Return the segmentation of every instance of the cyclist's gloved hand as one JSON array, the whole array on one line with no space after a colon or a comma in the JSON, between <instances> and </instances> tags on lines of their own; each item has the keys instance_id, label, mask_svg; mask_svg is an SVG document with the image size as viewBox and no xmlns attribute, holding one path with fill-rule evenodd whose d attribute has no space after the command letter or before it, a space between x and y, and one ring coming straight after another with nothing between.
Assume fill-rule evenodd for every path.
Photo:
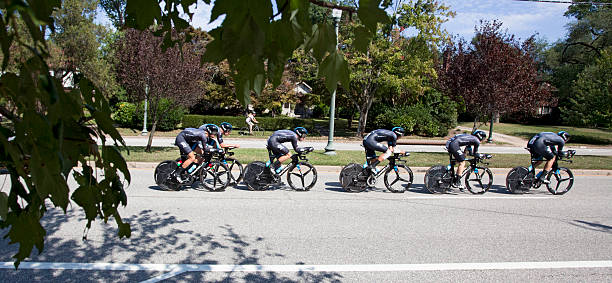
<instances>
[{"instance_id":1,"label":"cyclist's gloved hand","mask_svg":"<svg viewBox=\"0 0 612 283\"><path fill-rule=\"evenodd\" d=\"M567 157L568 155L568 151L558 151L557 154L558 157Z\"/></svg>"},{"instance_id":2,"label":"cyclist's gloved hand","mask_svg":"<svg viewBox=\"0 0 612 283\"><path fill-rule=\"evenodd\" d=\"M484 159L486 155L485 154L477 153L476 152L475 157L479 159Z\"/></svg>"},{"instance_id":3,"label":"cyclist's gloved hand","mask_svg":"<svg viewBox=\"0 0 612 283\"><path fill-rule=\"evenodd\" d=\"M304 152L305 150L305 148L303 147L298 147L296 150L297 153L300 154Z\"/></svg>"}]
</instances>

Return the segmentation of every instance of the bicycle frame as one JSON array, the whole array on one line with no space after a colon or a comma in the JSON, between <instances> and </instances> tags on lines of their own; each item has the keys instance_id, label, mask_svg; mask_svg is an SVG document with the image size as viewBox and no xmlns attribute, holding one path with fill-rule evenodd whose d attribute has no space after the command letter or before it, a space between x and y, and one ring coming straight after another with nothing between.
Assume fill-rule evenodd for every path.
<instances>
[{"instance_id":1,"label":"bicycle frame","mask_svg":"<svg viewBox=\"0 0 612 283\"><path fill-rule=\"evenodd\" d=\"M374 175L375 179L379 177L386 172L390 168L394 168L398 164L404 164L408 161L401 159L402 156L408 156L409 154L410 153L406 153L406 155L402 155L401 153L394 153L393 155L388 158L389 163L386 165ZM369 161L366 158L366 163L367 161L369 165Z\"/></svg>"},{"instance_id":2,"label":"bicycle frame","mask_svg":"<svg viewBox=\"0 0 612 283\"><path fill-rule=\"evenodd\" d=\"M538 181L535 174L536 168L539 164L535 164L541 162L547 162L542 158L534 158L535 154L531 150L530 148L524 148L530 152L531 166L527 167L528 173L522 180L523 181L531 179L532 183L532 187L538 187L541 185ZM575 150L569 150L568 153L567 160L560 157L555 154L556 157L552 166L551 172L555 172L557 175L559 169L558 162L561 161L571 163L574 161L570 160L575 154Z\"/></svg>"},{"instance_id":3,"label":"bicycle frame","mask_svg":"<svg viewBox=\"0 0 612 283\"><path fill-rule=\"evenodd\" d=\"M464 160L470 163L463 171L459 177L459 179L463 179L471 169L477 170L476 169L476 168L479 162L485 165L489 165L489 163L485 162L481 159L473 158ZM452 178L455 179L457 178L456 170L455 169L455 165L457 161L451 153L449 153L449 166L448 164L447 169L451 174Z\"/></svg>"},{"instance_id":4,"label":"bicycle frame","mask_svg":"<svg viewBox=\"0 0 612 283\"><path fill-rule=\"evenodd\" d=\"M286 166L282 169L280 173L276 175L281 176L284 174L292 167L291 165L299 166L299 161L302 160L308 162L308 158L307 158L306 154L312 152L314 148L307 148L304 152L300 153L293 154L291 157L292 161ZM279 159L274 155L270 149L268 149L270 165L274 163L275 159ZM269 168L272 173L272 170L270 166Z\"/></svg>"}]
</instances>

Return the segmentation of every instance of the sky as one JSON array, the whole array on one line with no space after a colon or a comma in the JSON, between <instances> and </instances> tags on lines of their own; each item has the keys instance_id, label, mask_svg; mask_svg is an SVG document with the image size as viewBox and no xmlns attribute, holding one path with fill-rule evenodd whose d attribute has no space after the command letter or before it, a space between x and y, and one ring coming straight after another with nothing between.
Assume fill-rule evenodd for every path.
<instances>
[{"instance_id":1,"label":"sky","mask_svg":"<svg viewBox=\"0 0 612 283\"><path fill-rule=\"evenodd\" d=\"M566 34L566 25L571 20L563 16L569 4L537 3L508 0L439 0L458 14L442 26L450 33L468 39L474 35L474 27L478 24L480 19L492 20L497 19L502 21L505 30L523 40L536 33L549 42L553 42L563 39ZM223 18L219 18L215 22L210 23L211 6L198 1L197 8L193 6L192 11L196 10L191 25L208 31L221 24ZM99 9L96 23L111 25L104 12Z\"/></svg>"}]
</instances>

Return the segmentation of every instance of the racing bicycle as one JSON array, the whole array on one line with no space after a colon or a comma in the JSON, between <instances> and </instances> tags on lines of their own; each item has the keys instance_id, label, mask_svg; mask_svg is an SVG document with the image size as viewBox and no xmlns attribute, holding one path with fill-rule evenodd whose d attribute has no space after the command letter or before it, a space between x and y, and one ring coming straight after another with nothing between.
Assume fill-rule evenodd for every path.
<instances>
[{"instance_id":1,"label":"racing bicycle","mask_svg":"<svg viewBox=\"0 0 612 283\"><path fill-rule=\"evenodd\" d=\"M401 158L409 155L409 153L395 153L388 158L389 163L376 173L374 173L370 170L362 165L355 163L350 163L343 168L340 173L340 182L344 190L348 192L361 192L370 187L375 187L378 178L382 175L384 175L384 182L387 189L394 193L403 193L410 187L413 182L413 171L406 165L406 161Z\"/></svg>"},{"instance_id":2,"label":"racing bicycle","mask_svg":"<svg viewBox=\"0 0 612 283\"><path fill-rule=\"evenodd\" d=\"M451 190L451 186L456 178L462 179L465 178L465 187L473 194L483 194L491 188L493 180L493 175L490 169L485 166L490 164L484 161L493 157L490 154L482 155L482 159L476 156L471 159L465 159L469 162L469 166L458 176L455 172L456 159L449 152L449 165L445 166L441 165L435 165L428 169L424 178L424 184L426 189L432 193L445 193Z\"/></svg>"},{"instance_id":3,"label":"racing bicycle","mask_svg":"<svg viewBox=\"0 0 612 283\"><path fill-rule=\"evenodd\" d=\"M542 158L536 158L533 153L529 148L525 148L531 153L531 164L528 168L519 166L512 169L508 174L506 180L506 189L512 193L523 193L527 192L531 189L537 189L543 184L535 174L536 163L541 162ZM568 150L565 154L559 155L555 160L551 171L544 178L549 181L546 185L548 191L554 195L562 195L568 192L573 187L574 177L572 171L568 168L558 166L558 161L572 163L572 159L576 152L575 150Z\"/></svg>"},{"instance_id":4,"label":"racing bicycle","mask_svg":"<svg viewBox=\"0 0 612 283\"><path fill-rule=\"evenodd\" d=\"M287 173L287 182L292 189L299 191L308 191L314 186L317 180L317 172L314 166L309 163L306 155L314 150L311 146L297 149L296 154L291 156L291 163L286 166L278 175L274 170L272 165L276 158L272 151L268 148L269 159L268 166L265 162L255 161L246 166L244 176L244 182L250 190L261 191L266 190L273 185L281 185L281 175Z\"/></svg>"},{"instance_id":5,"label":"racing bicycle","mask_svg":"<svg viewBox=\"0 0 612 283\"><path fill-rule=\"evenodd\" d=\"M230 183L232 178L228 166L220 161L220 156L224 154L223 149L211 149L209 153L205 153L204 155L196 154L199 159L203 160L201 164L193 163L181 174L181 183L172 177L171 173L185 161L188 156L182 155L178 160L167 160L159 163L154 172L154 178L158 186L165 190L178 190L183 186L188 185L192 185L199 180L201 186L210 191L223 191Z\"/></svg>"}]
</instances>

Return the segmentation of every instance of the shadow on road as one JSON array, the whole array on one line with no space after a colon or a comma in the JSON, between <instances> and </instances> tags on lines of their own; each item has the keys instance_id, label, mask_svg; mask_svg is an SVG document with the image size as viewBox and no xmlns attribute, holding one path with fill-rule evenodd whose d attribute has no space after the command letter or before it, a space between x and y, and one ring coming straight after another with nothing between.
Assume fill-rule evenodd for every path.
<instances>
[{"instance_id":1,"label":"shadow on road","mask_svg":"<svg viewBox=\"0 0 612 283\"><path fill-rule=\"evenodd\" d=\"M144 210L124 220L132 225L132 236L128 239L118 239L116 228L112 225L96 222L88 233L88 240L81 240L81 233L73 233L72 226L80 231L85 227L84 213L70 209L66 215L61 210L49 208L42 222L47 232L44 251L39 254L35 251L27 261L40 262L107 263L115 262L126 263L205 264L260 264L260 259L286 258L282 254L266 248L265 239L261 237L242 236L229 223L212 229L192 225L189 219L180 219L167 212L163 213L150 210ZM164 272L148 271L57 270L22 270L5 269L0 272L0 281L7 282L88 282L92 281L113 282L140 282L162 274ZM342 276L337 273L328 272L283 274L274 272L258 273L231 272L220 274L191 272L172 277L169 281L214 282L249 281L266 282L278 281L289 282L320 282L339 281ZM15 245L9 245L8 239L0 239L0 256L2 261L12 261L12 257L19 248ZM206 231L210 230L221 231L214 234L198 231L197 228ZM0 231L4 235L9 231L5 229ZM223 262L219 262L218 258L224 258ZM218 281L219 276L224 278Z\"/></svg>"},{"instance_id":2,"label":"shadow on road","mask_svg":"<svg viewBox=\"0 0 612 283\"><path fill-rule=\"evenodd\" d=\"M578 227L594 231L602 232L607 233L611 233L612 235L612 226L610 226L598 223L589 222L581 220L575 220L572 222L570 222L570 224Z\"/></svg>"}]
</instances>

